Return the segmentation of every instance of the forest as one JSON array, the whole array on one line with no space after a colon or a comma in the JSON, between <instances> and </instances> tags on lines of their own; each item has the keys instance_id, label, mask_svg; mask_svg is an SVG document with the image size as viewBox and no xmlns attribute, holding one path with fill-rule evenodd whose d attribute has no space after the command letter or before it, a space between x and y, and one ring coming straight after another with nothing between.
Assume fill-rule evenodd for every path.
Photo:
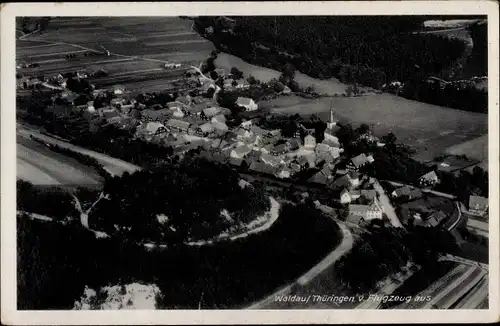
<instances>
[{"instance_id":1,"label":"forest","mask_svg":"<svg viewBox=\"0 0 500 326\"><path fill-rule=\"evenodd\" d=\"M465 45L462 41L430 34L413 34L412 32L421 28L424 17L400 16L371 16L367 17L353 16L316 16L312 17L300 16L259 17L255 16L235 17L237 26L229 28L216 17L196 17L195 22L196 29L210 40L221 50L235 55L250 63L282 71L286 64L291 64L300 71L312 77L326 79L334 77L345 83L365 85L380 90L384 84L397 80L405 84L410 83L401 95L415 100L478 112L488 112L483 99L485 92L473 88L464 90L463 98L478 98L479 103L470 100L465 106L459 101L443 96L436 98L418 93L425 93L428 86L425 81L432 76L444 77L441 73L461 57L465 49ZM486 24L472 27L472 35L476 47L467 65L478 66L476 74L486 75L484 66L487 62L486 51ZM213 26L213 33L204 34L205 28Z\"/></svg>"},{"instance_id":2,"label":"forest","mask_svg":"<svg viewBox=\"0 0 500 326\"><path fill-rule=\"evenodd\" d=\"M341 241L340 227L312 206L287 204L282 207L279 218L268 231L227 243L200 247L181 246L162 252L149 252L131 242L123 242L117 238L99 240L81 227L31 220L23 216L18 216L18 309L71 309L75 301L81 296L86 285L97 290L102 286L136 282L155 283L162 291L162 299L157 305L159 309L209 309L242 308L266 296L273 291L294 280L317 263Z\"/></svg>"}]
</instances>

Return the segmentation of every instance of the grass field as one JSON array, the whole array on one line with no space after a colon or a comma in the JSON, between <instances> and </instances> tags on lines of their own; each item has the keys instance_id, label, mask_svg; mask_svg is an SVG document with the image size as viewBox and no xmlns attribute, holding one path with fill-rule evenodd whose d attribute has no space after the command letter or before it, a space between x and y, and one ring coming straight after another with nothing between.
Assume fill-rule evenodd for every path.
<instances>
[{"instance_id":1,"label":"grass field","mask_svg":"<svg viewBox=\"0 0 500 326\"><path fill-rule=\"evenodd\" d=\"M229 71L232 67L236 67L243 72L244 78L248 78L250 75L263 82L267 82L272 79L279 79L281 72L271 69L250 64L239 58L230 54L224 53L220 53L215 61L215 65L219 68ZM295 75L295 80L301 87L305 88L311 85L317 93L330 95L339 94L343 94L348 86L333 78L329 80L322 80L313 78L297 71Z\"/></svg>"},{"instance_id":2,"label":"grass field","mask_svg":"<svg viewBox=\"0 0 500 326\"><path fill-rule=\"evenodd\" d=\"M19 69L26 76L35 75L53 76L57 74L85 69L95 71L103 68L109 73L109 77L96 78L91 81L98 87L102 87L119 83L132 90L136 88L136 83L140 84L140 89L148 92L150 88L156 91L171 87L170 83L181 78L185 70L192 64L198 64L207 57L214 48L212 43L197 35L191 28L191 21L173 17L61 17L51 20L48 29L41 34L37 33L16 41L16 58L18 63L26 61L39 63L40 67ZM90 50L103 51L103 47L111 52L111 56L99 56L85 57L83 53ZM181 69L169 70L162 68L166 62L174 62L184 64ZM66 60L66 55L72 53L78 56L72 60Z\"/></svg>"},{"instance_id":3,"label":"grass field","mask_svg":"<svg viewBox=\"0 0 500 326\"><path fill-rule=\"evenodd\" d=\"M484 169L488 170L488 135L484 135L459 144L448 147L445 151L445 153L453 155L466 155L468 157L482 162L477 165Z\"/></svg>"},{"instance_id":4,"label":"grass field","mask_svg":"<svg viewBox=\"0 0 500 326\"><path fill-rule=\"evenodd\" d=\"M325 122L328 118L329 110L331 106L340 122L348 122L356 126L364 123L369 124L376 135L384 135L391 131L397 136L399 142L412 146L418 151L414 158L424 161L428 161L439 155L448 148L481 136L487 135L488 127L488 118L486 114L476 113L452 109L414 101L388 94L373 95L353 98L341 97L320 98L311 100L295 96L282 97L260 103L261 107L270 109L274 112L293 114L297 113L308 116L316 112Z\"/></svg>"}]
</instances>

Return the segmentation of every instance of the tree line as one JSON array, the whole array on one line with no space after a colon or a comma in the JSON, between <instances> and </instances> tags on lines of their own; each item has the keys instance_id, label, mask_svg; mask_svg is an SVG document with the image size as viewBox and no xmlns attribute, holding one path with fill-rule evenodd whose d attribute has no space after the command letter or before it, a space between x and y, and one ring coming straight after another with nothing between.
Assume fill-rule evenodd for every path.
<instances>
[{"instance_id":1,"label":"tree line","mask_svg":"<svg viewBox=\"0 0 500 326\"><path fill-rule=\"evenodd\" d=\"M422 27L422 18L407 16L367 17L349 16L327 17L305 17L293 16L265 17L253 16L251 17L235 17L237 22L236 27L230 29L217 23L216 17L197 17L194 24L201 33L208 26L214 27L214 32L206 35L220 50L232 53L248 62L280 71L284 70L285 65L291 64L303 73L319 79L338 78L341 82L364 85L380 90L384 84L397 80L406 83L415 80L403 93L405 97L435 104L444 102L445 106L479 112L487 110L481 100L484 95L482 91L473 89L464 89L464 98L472 96L479 99L465 105L443 96L437 98L417 94L411 91L415 86L424 92L428 86L425 82L429 76L442 76L443 71L461 57L465 49L465 45L462 41L431 34L412 34ZM485 47L484 37L477 36L478 48ZM487 62L487 58L476 55L476 62ZM481 32L474 32L473 37Z\"/></svg>"}]
</instances>

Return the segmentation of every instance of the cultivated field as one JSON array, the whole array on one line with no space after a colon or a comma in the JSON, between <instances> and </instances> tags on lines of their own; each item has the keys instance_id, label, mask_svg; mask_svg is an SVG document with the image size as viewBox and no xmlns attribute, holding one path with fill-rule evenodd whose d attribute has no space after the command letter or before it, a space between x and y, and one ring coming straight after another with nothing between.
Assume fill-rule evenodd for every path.
<instances>
[{"instance_id":1,"label":"cultivated field","mask_svg":"<svg viewBox=\"0 0 500 326\"><path fill-rule=\"evenodd\" d=\"M27 76L34 75L54 76L59 73L72 72L84 69L92 71L103 69L109 73L109 77L96 78L91 80L98 88L120 83L128 89L135 89L137 82L142 91L159 91L172 87L171 83L182 78L183 73L193 64L197 65L208 56L214 48L212 43L200 37L191 28L192 22L175 17L60 17L51 20L48 29L41 34L37 33L17 40L16 49L16 58L18 62L37 62L40 66L36 68L24 68L19 71ZM84 53L92 50L103 51L103 49L110 51L111 56L99 56L85 57ZM167 63L180 63L184 66L180 69L166 69L162 66ZM66 54L77 54L76 58L67 61Z\"/></svg>"},{"instance_id":2,"label":"cultivated field","mask_svg":"<svg viewBox=\"0 0 500 326\"><path fill-rule=\"evenodd\" d=\"M274 112L292 114L298 113L307 116L316 113L324 120L328 120L329 110L332 106L340 122L348 122L356 126L364 123L369 124L376 135L384 135L391 131L397 136L399 142L412 146L418 151L415 158L424 161L428 161L441 154L448 147L465 142L471 139L483 136L487 139L488 123L488 118L486 114L457 110L414 101L388 94L380 94L353 98L341 97L320 98L311 100L295 96L282 97L260 103L261 107L268 108Z\"/></svg>"},{"instance_id":3,"label":"cultivated field","mask_svg":"<svg viewBox=\"0 0 500 326\"><path fill-rule=\"evenodd\" d=\"M236 67L243 72L244 78L248 78L250 75L263 82L267 82L272 79L279 79L281 72L271 69L250 64L235 56L225 53L220 53L215 61L216 67L224 69L228 72L232 67ZM321 94L333 95L338 94L343 94L348 86L333 78L329 80L322 80L313 78L300 72L296 72L294 80L302 87L305 88L309 86L313 87L315 91Z\"/></svg>"}]
</instances>

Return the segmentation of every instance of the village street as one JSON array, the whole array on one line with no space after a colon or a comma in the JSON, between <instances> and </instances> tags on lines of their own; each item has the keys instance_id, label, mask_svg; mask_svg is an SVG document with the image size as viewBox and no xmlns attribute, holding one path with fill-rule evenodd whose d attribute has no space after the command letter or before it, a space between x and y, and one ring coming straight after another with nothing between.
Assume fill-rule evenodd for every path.
<instances>
[{"instance_id":1,"label":"village street","mask_svg":"<svg viewBox=\"0 0 500 326\"><path fill-rule=\"evenodd\" d=\"M385 191L377 180L373 178L370 179L373 180L373 185L379 196L380 201L384 211L394 227L403 227L403 226L396 213Z\"/></svg>"}]
</instances>

